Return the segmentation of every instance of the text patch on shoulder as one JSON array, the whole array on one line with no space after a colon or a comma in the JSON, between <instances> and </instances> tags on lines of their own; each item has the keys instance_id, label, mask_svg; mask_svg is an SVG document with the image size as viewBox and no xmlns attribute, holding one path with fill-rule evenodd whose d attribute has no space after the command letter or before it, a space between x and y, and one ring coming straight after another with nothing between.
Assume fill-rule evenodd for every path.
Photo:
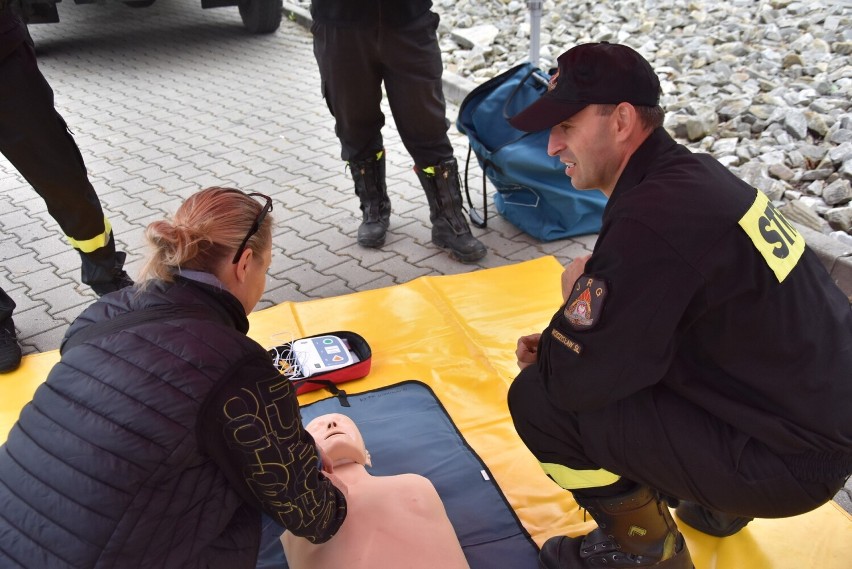
<instances>
[{"instance_id":1,"label":"text patch on shoulder","mask_svg":"<svg viewBox=\"0 0 852 569\"><path fill-rule=\"evenodd\" d=\"M740 220L739 224L746 233L769 267L774 273L779 282L783 281L797 264L805 249L805 240L770 201L764 193L756 190L756 197L754 203Z\"/></svg>"},{"instance_id":2,"label":"text patch on shoulder","mask_svg":"<svg viewBox=\"0 0 852 569\"><path fill-rule=\"evenodd\" d=\"M587 330L596 325L599 319L607 293L607 286L604 280L583 274L578 278L563 311L563 316L574 330Z\"/></svg>"}]
</instances>

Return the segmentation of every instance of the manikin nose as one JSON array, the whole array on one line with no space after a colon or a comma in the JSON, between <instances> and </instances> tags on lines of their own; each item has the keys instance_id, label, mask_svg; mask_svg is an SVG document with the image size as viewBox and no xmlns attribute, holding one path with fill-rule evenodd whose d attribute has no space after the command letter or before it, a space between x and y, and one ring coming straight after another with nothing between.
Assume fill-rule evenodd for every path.
<instances>
[{"instance_id":1,"label":"manikin nose","mask_svg":"<svg viewBox=\"0 0 852 569\"><path fill-rule=\"evenodd\" d=\"M337 423L333 420L332 420L328 422L327 429L335 428L337 427Z\"/></svg>"}]
</instances>

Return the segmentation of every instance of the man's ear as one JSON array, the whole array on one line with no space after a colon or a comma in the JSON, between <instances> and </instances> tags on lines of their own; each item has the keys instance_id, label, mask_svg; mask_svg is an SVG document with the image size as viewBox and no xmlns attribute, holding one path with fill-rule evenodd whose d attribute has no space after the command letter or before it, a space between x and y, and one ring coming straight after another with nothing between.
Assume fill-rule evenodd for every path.
<instances>
[{"instance_id":1,"label":"man's ear","mask_svg":"<svg viewBox=\"0 0 852 569\"><path fill-rule=\"evenodd\" d=\"M639 119L638 114L634 106L628 103L619 103L614 112L615 116L616 134L617 138L621 140L629 138L632 134L637 125Z\"/></svg>"}]
</instances>

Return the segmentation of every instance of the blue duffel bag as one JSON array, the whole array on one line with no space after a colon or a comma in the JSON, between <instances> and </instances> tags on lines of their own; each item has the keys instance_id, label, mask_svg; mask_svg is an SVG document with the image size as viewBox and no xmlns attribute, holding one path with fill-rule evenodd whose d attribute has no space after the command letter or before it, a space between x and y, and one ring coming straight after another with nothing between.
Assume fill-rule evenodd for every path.
<instances>
[{"instance_id":1,"label":"blue duffel bag","mask_svg":"<svg viewBox=\"0 0 852 569\"><path fill-rule=\"evenodd\" d=\"M574 188L565 173L565 167L558 158L547 156L548 130L532 133L516 130L507 121L546 92L549 76L528 62L516 66L475 88L462 102L456 124L459 131L467 136L470 144L464 178L471 222L478 227L487 226L486 175L497 190L494 199L497 212L521 230L543 242L579 235L599 232L606 198L598 189L581 191ZM483 214L473 206L468 185L468 174L471 149L475 154L483 172Z\"/></svg>"}]
</instances>

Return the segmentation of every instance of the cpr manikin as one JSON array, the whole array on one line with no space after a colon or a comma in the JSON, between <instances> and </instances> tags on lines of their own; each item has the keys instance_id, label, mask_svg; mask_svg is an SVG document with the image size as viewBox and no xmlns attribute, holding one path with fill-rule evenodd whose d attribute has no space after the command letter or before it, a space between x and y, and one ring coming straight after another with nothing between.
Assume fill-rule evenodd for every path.
<instances>
[{"instance_id":1,"label":"cpr manikin","mask_svg":"<svg viewBox=\"0 0 852 569\"><path fill-rule=\"evenodd\" d=\"M337 413L319 416L305 426L322 452L324 461L332 462L333 470L329 477L346 495L347 515L338 533L326 543L316 545L287 531L281 537L289 567L293 569L359 569L396 568L419 569L470 569L437 491L429 480L415 473L390 476L373 476L364 468L372 463L359 429L349 417Z\"/></svg>"}]
</instances>

